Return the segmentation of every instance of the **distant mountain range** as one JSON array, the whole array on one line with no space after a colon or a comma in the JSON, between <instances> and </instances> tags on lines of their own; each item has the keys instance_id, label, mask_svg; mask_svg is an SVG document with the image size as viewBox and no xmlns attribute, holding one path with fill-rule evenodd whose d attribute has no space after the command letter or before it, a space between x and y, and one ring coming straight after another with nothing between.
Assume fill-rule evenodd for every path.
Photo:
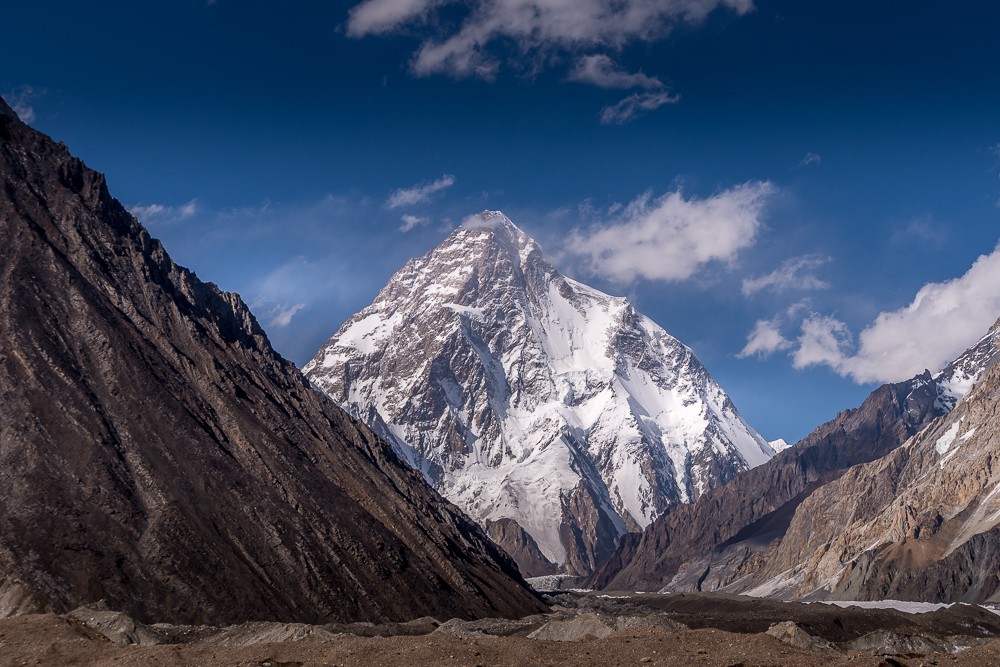
<instances>
[{"instance_id":1,"label":"distant mountain range","mask_svg":"<svg viewBox=\"0 0 1000 667\"><path fill-rule=\"evenodd\" d=\"M630 590L720 591L789 598L876 599L887 598L928 601L981 601L998 599L1000 515L1000 435L997 406L1000 395L1000 321L982 339L936 375L927 372L908 381L880 387L857 409L844 412L777 457L690 504L669 510L643 532L625 537L616 551L589 580L588 586Z\"/></svg>"},{"instance_id":2,"label":"distant mountain range","mask_svg":"<svg viewBox=\"0 0 1000 667\"><path fill-rule=\"evenodd\" d=\"M313 389L295 367L277 354L238 295L224 292L173 263L160 244L109 194L104 179L51 140L20 122L12 109L0 100L0 615L66 610L99 600L142 621L222 625L253 620L316 622L525 615L545 608L525 586L513 562L470 520L429 487L385 442Z\"/></svg>"},{"instance_id":3,"label":"distant mountain range","mask_svg":"<svg viewBox=\"0 0 1000 667\"><path fill-rule=\"evenodd\" d=\"M693 501L774 455L775 449L741 418L731 400L689 349L621 298L613 297L561 275L545 259L539 246L500 212L486 212L461 227L427 255L409 262L389 280L372 304L348 320L303 369L313 384L394 444L396 450L436 488L487 528L491 536L514 556L523 572L534 575L556 572L586 574L612 554L621 535L644 528L669 508Z\"/></svg>"}]
</instances>

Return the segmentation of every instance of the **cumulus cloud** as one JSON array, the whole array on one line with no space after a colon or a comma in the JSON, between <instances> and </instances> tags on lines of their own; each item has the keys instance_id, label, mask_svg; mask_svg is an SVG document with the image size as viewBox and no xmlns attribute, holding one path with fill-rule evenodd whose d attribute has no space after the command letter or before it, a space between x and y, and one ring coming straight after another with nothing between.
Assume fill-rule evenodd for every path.
<instances>
[{"instance_id":1,"label":"cumulus cloud","mask_svg":"<svg viewBox=\"0 0 1000 667\"><path fill-rule=\"evenodd\" d=\"M391 194L386 202L386 206L391 209L423 203L429 201L432 195L454 185L457 179L452 175L446 174L433 182L418 185L408 188L398 189Z\"/></svg>"},{"instance_id":2,"label":"cumulus cloud","mask_svg":"<svg viewBox=\"0 0 1000 667\"><path fill-rule=\"evenodd\" d=\"M136 204L128 207L129 212L144 224L151 226L181 222L195 216L199 210L196 198L186 203L176 206L172 206L154 203L150 204Z\"/></svg>"},{"instance_id":3,"label":"cumulus cloud","mask_svg":"<svg viewBox=\"0 0 1000 667\"><path fill-rule=\"evenodd\" d=\"M614 104L604 108L600 114L601 123L619 125L625 124L642 114L656 109L668 104L674 104L678 102L680 97L664 91L655 93L651 92L636 93L625 98Z\"/></svg>"},{"instance_id":4,"label":"cumulus cloud","mask_svg":"<svg viewBox=\"0 0 1000 667\"><path fill-rule=\"evenodd\" d=\"M742 281L742 293L746 296L751 296L763 290L768 289L778 292L793 290L816 290L829 288L830 284L816 275L816 270L830 262L831 258L819 255L811 254L785 260L780 267L765 275L753 278L747 278Z\"/></svg>"},{"instance_id":5,"label":"cumulus cloud","mask_svg":"<svg viewBox=\"0 0 1000 667\"><path fill-rule=\"evenodd\" d=\"M408 232L418 226L423 226L430 222L430 218L421 216L406 214L401 217L404 224L399 227L399 230L404 233Z\"/></svg>"},{"instance_id":6,"label":"cumulus cloud","mask_svg":"<svg viewBox=\"0 0 1000 667\"><path fill-rule=\"evenodd\" d=\"M928 369L935 371L954 359L984 334L1000 315L1000 245L991 254L980 257L964 275L949 281L928 284L921 288L909 305L894 311L882 313L860 333L856 344L846 324L833 317L814 314L805 320L793 354L793 365L798 368L825 364L841 375L860 383L901 381Z\"/></svg>"},{"instance_id":7,"label":"cumulus cloud","mask_svg":"<svg viewBox=\"0 0 1000 667\"><path fill-rule=\"evenodd\" d=\"M651 193L644 194L623 208L613 209L615 217L608 223L572 233L568 241L568 252L582 257L591 272L621 284L628 284L639 278L652 280L677 281L688 279L710 262L732 262L740 251L754 244L761 226L765 206L777 189L769 182L750 182L718 193L708 198L687 198L678 190L654 199Z\"/></svg>"},{"instance_id":8,"label":"cumulus cloud","mask_svg":"<svg viewBox=\"0 0 1000 667\"><path fill-rule=\"evenodd\" d=\"M355 37L387 33L415 26L428 26L430 34L423 41L412 61L413 71L419 75L444 73L459 77L474 76L491 78L501 64L495 48L498 43L513 44L519 57L526 53L558 50L571 52L598 47L618 48L633 40L647 41L660 38L680 24L696 24L717 8L725 8L742 15L754 9L751 0L558 0L364 0L350 11L347 34ZM436 21L438 10L448 5L450 10L460 5L464 10L458 22ZM438 26L455 26L441 31Z\"/></svg>"},{"instance_id":9,"label":"cumulus cloud","mask_svg":"<svg viewBox=\"0 0 1000 667\"><path fill-rule=\"evenodd\" d=\"M786 350L794 346L793 342L785 338L780 332L780 321L776 318L769 320L758 320L748 336L746 345L737 356L743 358L754 356L765 358L778 351Z\"/></svg>"}]
</instances>

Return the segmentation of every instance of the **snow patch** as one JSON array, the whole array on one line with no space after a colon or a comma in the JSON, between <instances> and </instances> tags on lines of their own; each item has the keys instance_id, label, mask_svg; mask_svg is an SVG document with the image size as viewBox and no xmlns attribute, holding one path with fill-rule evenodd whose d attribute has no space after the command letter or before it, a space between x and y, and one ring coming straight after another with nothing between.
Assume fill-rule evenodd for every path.
<instances>
[{"instance_id":1,"label":"snow patch","mask_svg":"<svg viewBox=\"0 0 1000 667\"><path fill-rule=\"evenodd\" d=\"M935 449L939 455L944 455L949 450L957 435L960 425L960 421L955 421L949 428L936 442Z\"/></svg>"}]
</instances>

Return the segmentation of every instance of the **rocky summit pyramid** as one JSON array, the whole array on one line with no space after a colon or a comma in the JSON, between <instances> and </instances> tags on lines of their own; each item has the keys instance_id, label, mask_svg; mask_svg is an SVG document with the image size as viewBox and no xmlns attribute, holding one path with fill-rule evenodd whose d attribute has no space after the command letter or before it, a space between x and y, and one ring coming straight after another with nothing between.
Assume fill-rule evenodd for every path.
<instances>
[{"instance_id":1,"label":"rocky summit pyramid","mask_svg":"<svg viewBox=\"0 0 1000 667\"><path fill-rule=\"evenodd\" d=\"M514 556L524 572L534 575L553 572L586 573L612 552L620 535L643 528L670 506L691 501L773 456L774 451L740 416L728 397L690 350L622 298L613 297L563 276L546 261L538 245L500 212L485 212L452 233L440 246L396 272L371 305L349 319L304 368L312 383L395 444L398 452L436 488L489 529L490 534Z\"/></svg>"},{"instance_id":2,"label":"rocky summit pyramid","mask_svg":"<svg viewBox=\"0 0 1000 667\"><path fill-rule=\"evenodd\" d=\"M538 599L526 589L512 561L474 524L396 458L389 446L309 386L296 368L273 351L263 331L237 295L223 292L173 263L162 247L108 192L103 179L50 139L22 124L7 105L0 101L0 615L69 609L100 600L143 621L225 624L251 620L316 622L517 615L540 610Z\"/></svg>"},{"instance_id":3,"label":"rocky summit pyramid","mask_svg":"<svg viewBox=\"0 0 1000 667\"><path fill-rule=\"evenodd\" d=\"M1000 514L993 514L991 461L996 458L995 424L984 429L976 425L989 420L982 410L960 409L965 402L997 402L988 385L991 369L1000 361L1000 321L974 345L936 374L926 372L907 381L880 386L857 409L845 410L784 453L693 503L667 512L640 534L627 536L616 551L586 583L590 587L620 590L718 591L787 597L894 597L941 600L970 599L969 581L983 572L935 565L924 578L905 568L921 568L939 562L944 552L925 547L941 527L920 524L948 520L962 538L953 545L958 550L951 567L982 541L997 538L971 535L997 530ZM920 558L899 560L897 550L911 554L913 549L927 549ZM969 392L977 382L985 385L976 390L977 399ZM963 511L974 516L963 524ZM899 533L904 526L914 534Z\"/></svg>"}]
</instances>

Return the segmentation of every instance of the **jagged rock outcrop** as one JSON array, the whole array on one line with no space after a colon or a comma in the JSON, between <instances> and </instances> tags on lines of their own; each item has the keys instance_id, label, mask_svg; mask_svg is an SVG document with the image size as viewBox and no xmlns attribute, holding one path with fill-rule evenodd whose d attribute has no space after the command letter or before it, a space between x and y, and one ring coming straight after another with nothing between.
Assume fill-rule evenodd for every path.
<instances>
[{"instance_id":1,"label":"jagged rock outcrop","mask_svg":"<svg viewBox=\"0 0 1000 667\"><path fill-rule=\"evenodd\" d=\"M935 419L948 413L982 373L996 361L1000 332L995 326L988 335L933 377L929 372L904 382L880 386L856 409L845 411L789 449L780 452L773 459L700 498L696 503L671 509L640 534L625 536L614 554L585 583L591 587L613 589L746 592L773 555L774 548L783 541L790 524L807 498L848 471L853 466L882 458ZM771 592L764 587L754 592L765 595Z\"/></svg>"},{"instance_id":2,"label":"jagged rock outcrop","mask_svg":"<svg viewBox=\"0 0 1000 667\"><path fill-rule=\"evenodd\" d=\"M489 528L527 574L586 573L611 554L620 535L644 527L670 506L691 501L774 455L773 449L740 417L731 401L689 349L627 303L560 275L544 258L537 244L500 213L487 211L451 234L439 247L401 268L370 305L344 324L304 369L312 383L393 442L401 454L447 497Z\"/></svg>"},{"instance_id":3,"label":"jagged rock outcrop","mask_svg":"<svg viewBox=\"0 0 1000 667\"><path fill-rule=\"evenodd\" d=\"M0 615L47 611L63 612L97 600L140 621L223 624L259 620L311 622L405 620L424 615L474 617L532 613L543 606L524 586L514 565L475 524L431 489L376 436L313 389L291 363L279 357L238 295L223 292L173 263L162 247L108 192L104 179L47 137L29 128L0 100Z\"/></svg>"}]
</instances>

